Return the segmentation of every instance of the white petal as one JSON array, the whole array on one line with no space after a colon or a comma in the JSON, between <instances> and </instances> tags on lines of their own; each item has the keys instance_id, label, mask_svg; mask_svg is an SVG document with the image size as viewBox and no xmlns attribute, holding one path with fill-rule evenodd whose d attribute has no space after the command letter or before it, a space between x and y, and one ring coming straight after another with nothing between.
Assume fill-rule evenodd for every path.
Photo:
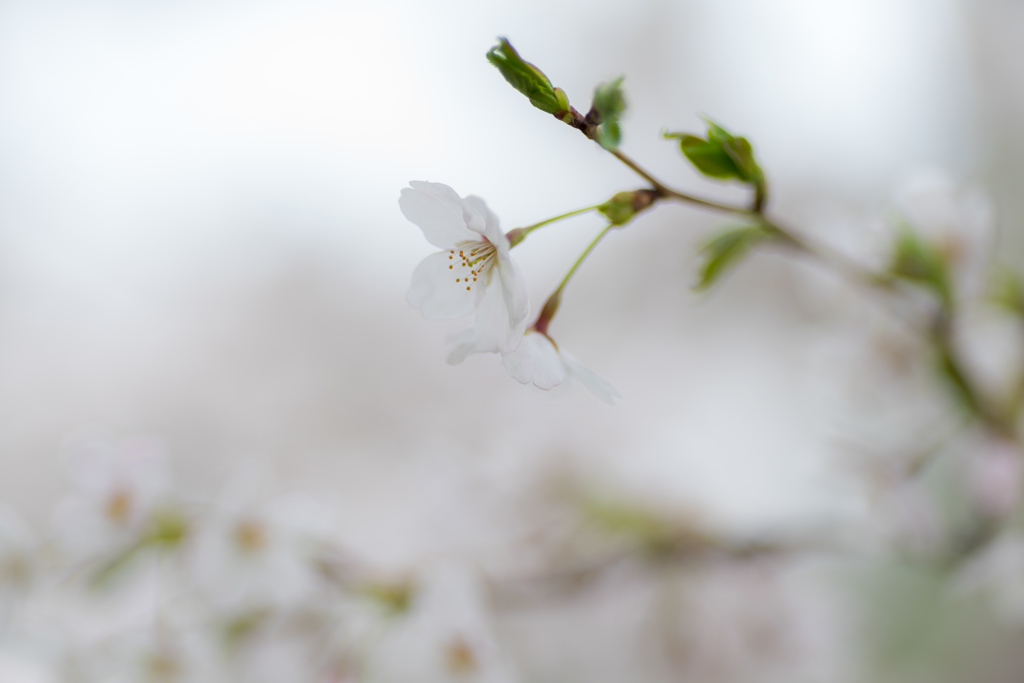
<instances>
[{"instance_id":1,"label":"white petal","mask_svg":"<svg viewBox=\"0 0 1024 683\"><path fill-rule=\"evenodd\" d=\"M487 206L483 199L473 194L463 199L464 216L467 226L473 231L485 236L494 244L498 244L494 238L499 235L503 235L500 230L499 218Z\"/></svg>"},{"instance_id":2,"label":"white petal","mask_svg":"<svg viewBox=\"0 0 1024 683\"><path fill-rule=\"evenodd\" d=\"M518 329L525 321L529 315L530 309L525 279L519 266L507 253L507 248L504 252L498 251L496 266L500 278L503 298L508 314L508 322L510 329Z\"/></svg>"},{"instance_id":3,"label":"white petal","mask_svg":"<svg viewBox=\"0 0 1024 683\"><path fill-rule=\"evenodd\" d=\"M504 289L500 275L492 269L484 275L487 282L482 298L476 308L474 318L474 325L476 329L478 345L482 352L513 352L522 340L526 325L525 318L512 326L508 309L506 305Z\"/></svg>"},{"instance_id":4,"label":"white petal","mask_svg":"<svg viewBox=\"0 0 1024 683\"><path fill-rule=\"evenodd\" d=\"M567 379L568 373L554 346L543 334L531 333L525 336L514 352L502 354L502 362L509 374L520 383L532 384L540 389L547 391L561 384Z\"/></svg>"},{"instance_id":5,"label":"white petal","mask_svg":"<svg viewBox=\"0 0 1024 683\"><path fill-rule=\"evenodd\" d=\"M616 398L622 399L621 394L606 380L595 373L581 363L577 358L567 351L560 350L559 355L570 376L581 383L596 397L610 405L614 405Z\"/></svg>"},{"instance_id":6,"label":"white petal","mask_svg":"<svg viewBox=\"0 0 1024 683\"><path fill-rule=\"evenodd\" d=\"M463 201L453 189L444 184L420 181L410 181L410 188L403 188L399 201L400 208L407 219L419 226L429 242L442 249L449 249L467 241L480 241L479 234L469 229L467 225Z\"/></svg>"},{"instance_id":7,"label":"white petal","mask_svg":"<svg viewBox=\"0 0 1024 683\"><path fill-rule=\"evenodd\" d=\"M434 319L449 319L464 316L473 312L476 301L480 298L479 288L473 287L471 291L466 290L467 284L464 278L459 278L460 265L454 260L449 258L450 254L446 251L433 254L423 259L413 272L411 284L407 294L407 300L412 306L421 310L424 317ZM453 270L448 267L454 265ZM457 277L461 282L456 282Z\"/></svg>"},{"instance_id":8,"label":"white petal","mask_svg":"<svg viewBox=\"0 0 1024 683\"><path fill-rule=\"evenodd\" d=\"M482 352L478 346L475 328L471 326L455 333L449 336L446 340L452 346L446 358L446 362L451 365L461 364L469 355Z\"/></svg>"}]
</instances>

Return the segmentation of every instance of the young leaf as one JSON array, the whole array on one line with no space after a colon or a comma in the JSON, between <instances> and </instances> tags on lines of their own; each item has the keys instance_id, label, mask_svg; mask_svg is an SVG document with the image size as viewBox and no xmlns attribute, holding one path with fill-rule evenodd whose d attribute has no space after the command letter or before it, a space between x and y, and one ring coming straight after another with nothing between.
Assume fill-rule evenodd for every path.
<instances>
[{"instance_id":1,"label":"young leaf","mask_svg":"<svg viewBox=\"0 0 1024 683\"><path fill-rule=\"evenodd\" d=\"M612 81L599 85L595 91L592 106L593 110L597 113L601 122L598 132L597 141L604 147L610 150L617 147L621 139L621 133L619 125L619 119L627 107L621 85L624 77L620 77Z\"/></svg>"},{"instance_id":2,"label":"young leaf","mask_svg":"<svg viewBox=\"0 0 1024 683\"><path fill-rule=\"evenodd\" d=\"M702 247L701 251L705 258L700 271L700 279L694 289L698 291L706 290L720 278L724 272L741 260L750 249L759 243L771 237L770 232L759 226L742 226L728 230L717 235L710 240Z\"/></svg>"},{"instance_id":3,"label":"young leaf","mask_svg":"<svg viewBox=\"0 0 1024 683\"><path fill-rule=\"evenodd\" d=\"M718 141L709 141L693 135L686 134L680 136L680 149L690 162L702 173L707 176L721 179L740 178L740 172L736 165ZM674 136L678 134L666 134L666 137Z\"/></svg>"},{"instance_id":4,"label":"young leaf","mask_svg":"<svg viewBox=\"0 0 1024 683\"><path fill-rule=\"evenodd\" d=\"M507 82L528 98L533 106L550 114L569 110L569 103L563 91L554 87L544 73L534 65L523 60L506 38L499 38L499 44L491 49L486 56L489 62L499 70Z\"/></svg>"},{"instance_id":5,"label":"young leaf","mask_svg":"<svg viewBox=\"0 0 1024 683\"><path fill-rule=\"evenodd\" d=\"M755 158L752 147L747 139L735 136L721 126L709 119L705 119L708 127L705 139L692 134L667 132L662 135L668 139L679 139L681 152L703 174L710 177L722 179L732 179L757 186L763 185L763 174Z\"/></svg>"}]
</instances>

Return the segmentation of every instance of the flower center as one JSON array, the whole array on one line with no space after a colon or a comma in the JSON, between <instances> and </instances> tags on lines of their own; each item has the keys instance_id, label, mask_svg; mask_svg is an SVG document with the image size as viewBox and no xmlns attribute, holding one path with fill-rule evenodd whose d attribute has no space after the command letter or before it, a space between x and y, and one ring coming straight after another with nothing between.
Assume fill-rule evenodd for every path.
<instances>
[{"instance_id":1,"label":"flower center","mask_svg":"<svg viewBox=\"0 0 1024 683\"><path fill-rule=\"evenodd\" d=\"M104 512L108 519L117 524L123 525L128 523L131 512L132 512L133 502L131 493L124 489L117 489L111 493L105 502L104 507Z\"/></svg>"},{"instance_id":2,"label":"flower center","mask_svg":"<svg viewBox=\"0 0 1024 683\"><path fill-rule=\"evenodd\" d=\"M465 283L466 291L471 291L473 283L477 282L478 278L485 275L493 265L496 257L496 248L489 242L486 241L472 244L472 249L468 244L464 248L449 250L449 269L455 272L457 283Z\"/></svg>"}]
</instances>

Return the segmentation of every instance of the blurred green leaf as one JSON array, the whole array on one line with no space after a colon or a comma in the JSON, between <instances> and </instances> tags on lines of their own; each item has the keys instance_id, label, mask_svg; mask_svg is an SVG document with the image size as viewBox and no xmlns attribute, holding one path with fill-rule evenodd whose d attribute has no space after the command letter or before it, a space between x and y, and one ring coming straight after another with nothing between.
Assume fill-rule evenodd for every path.
<instances>
[{"instance_id":1,"label":"blurred green leaf","mask_svg":"<svg viewBox=\"0 0 1024 683\"><path fill-rule=\"evenodd\" d=\"M628 537L649 551L659 553L684 548L692 548L708 545L711 541L697 530L688 524L672 521L653 511L638 505L604 499L585 498L581 502L581 509L590 521L597 527L606 533Z\"/></svg>"},{"instance_id":2,"label":"blurred green leaf","mask_svg":"<svg viewBox=\"0 0 1024 683\"><path fill-rule=\"evenodd\" d=\"M991 302L1017 315L1024 316L1024 283L1018 274L1005 266L993 268L988 291L988 297Z\"/></svg>"},{"instance_id":3,"label":"blurred green leaf","mask_svg":"<svg viewBox=\"0 0 1024 683\"><path fill-rule=\"evenodd\" d=\"M771 233L763 227L757 226L741 226L721 233L706 242L701 251L705 258L700 271L700 279L694 289L698 291L706 290L715 282L731 267L738 263L752 247L771 237Z\"/></svg>"},{"instance_id":4,"label":"blurred green leaf","mask_svg":"<svg viewBox=\"0 0 1024 683\"><path fill-rule=\"evenodd\" d=\"M899 225L894 242L893 257L888 270L893 276L916 283L933 291L947 307L951 302L951 292L947 267L940 251L922 238L905 225Z\"/></svg>"},{"instance_id":5,"label":"blurred green leaf","mask_svg":"<svg viewBox=\"0 0 1024 683\"><path fill-rule=\"evenodd\" d=\"M224 644L231 649L235 648L255 634L267 621L271 613L269 608L263 607L257 607L242 612L228 619L223 626L223 634Z\"/></svg>"},{"instance_id":6,"label":"blurred green leaf","mask_svg":"<svg viewBox=\"0 0 1024 683\"><path fill-rule=\"evenodd\" d=\"M414 586L409 582L392 582L375 581L363 583L357 587L359 591L382 606L389 612L396 614L403 613L410 607L414 594Z\"/></svg>"},{"instance_id":7,"label":"blurred green leaf","mask_svg":"<svg viewBox=\"0 0 1024 683\"><path fill-rule=\"evenodd\" d=\"M499 44L491 49L486 56L489 62L499 70L507 82L528 98L533 106L550 114L569 110L569 102L563 91L554 87L544 73L534 65L523 60L506 38L499 38Z\"/></svg>"},{"instance_id":8,"label":"blurred green leaf","mask_svg":"<svg viewBox=\"0 0 1024 683\"><path fill-rule=\"evenodd\" d=\"M622 88L623 76L599 85L595 90L592 107L600 117L600 126L598 131L597 142L607 149L615 149L621 141L621 133L619 121L627 106Z\"/></svg>"}]
</instances>

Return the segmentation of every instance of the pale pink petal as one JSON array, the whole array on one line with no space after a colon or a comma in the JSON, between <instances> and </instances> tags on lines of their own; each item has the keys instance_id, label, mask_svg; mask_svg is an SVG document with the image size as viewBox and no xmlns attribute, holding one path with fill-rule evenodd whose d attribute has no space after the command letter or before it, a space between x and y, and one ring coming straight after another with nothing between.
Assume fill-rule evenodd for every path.
<instances>
[{"instance_id":1,"label":"pale pink petal","mask_svg":"<svg viewBox=\"0 0 1024 683\"><path fill-rule=\"evenodd\" d=\"M500 230L500 224L497 215L491 211L482 198L474 195L470 195L463 199L463 213L467 226L475 232L486 237L495 245L499 243L496 238L503 235Z\"/></svg>"},{"instance_id":2,"label":"pale pink petal","mask_svg":"<svg viewBox=\"0 0 1024 683\"><path fill-rule=\"evenodd\" d=\"M468 241L480 241L479 234L468 228L463 201L453 189L444 184L420 181L410 181L411 188L402 188L399 204L404 216L420 228L429 242L442 249L449 249Z\"/></svg>"},{"instance_id":3,"label":"pale pink petal","mask_svg":"<svg viewBox=\"0 0 1024 683\"><path fill-rule=\"evenodd\" d=\"M547 391L562 384L567 378L567 372L553 344L544 335L537 333L528 333L513 353L502 353L502 362L510 376L524 384L532 384L540 389Z\"/></svg>"},{"instance_id":4,"label":"pale pink petal","mask_svg":"<svg viewBox=\"0 0 1024 683\"><path fill-rule=\"evenodd\" d=\"M499 250L496 265L502 290L503 297L508 314L508 322L510 329L517 330L530 314L529 300L524 276L517 263L505 252Z\"/></svg>"},{"instance_id":5,"label":"pale pink petal","mask_svg":"<svg viewBox=\"0 0 1024 683\"><path fill-rule=\"evenodd\" d=\"M510 316L505 301L504 289L499 273L490 272L486 275L488 280L482 298L476 308L474 317L478 346L482 352L509 352L514 351L522 339L526 324L525 318L513 326L510 322Z\"/></svg>"},{"instance_id":6,"label":"pale pink petal","mask_svg":"<svg viewBox=\"0 0 1024 683\"><path fill-rule=\"evenodd\" d=\"M449 319L464 316L473 312L475 304L481 295L477 286L468 291L464 278L458 278L455 270L448 267L454 263L447 251L433 254L423 259L413 272L410 288L407 294L407 301L415 308L420 309L424 317L434 319Z\"/></svg>"},{"instance_id":7,"label":"pale pink petal","mask_svg":"<svg viewBox=\"0 0 1024 683\"><path fill-rule=\"evenodd\" d=\"M610 405L614 405L616 398L622 399L621 394L606 380L595 373L581 363L577 358L567 351L561 350L559 355L570 376L584 386L596 397Z\"/></svg>"},{"instance_id":8,"label":"pale pink petal","mask_svg":"<svg viewBox=\"0 0 1024 683\"><path fill-rule=\"evenodd\" d=\"M449 336L446 340L452 347L446 357L446 362L451 365L460 364L470 355L481 352L478 346L475 328L468 327Z\"/></svg>"}]
</instances>

